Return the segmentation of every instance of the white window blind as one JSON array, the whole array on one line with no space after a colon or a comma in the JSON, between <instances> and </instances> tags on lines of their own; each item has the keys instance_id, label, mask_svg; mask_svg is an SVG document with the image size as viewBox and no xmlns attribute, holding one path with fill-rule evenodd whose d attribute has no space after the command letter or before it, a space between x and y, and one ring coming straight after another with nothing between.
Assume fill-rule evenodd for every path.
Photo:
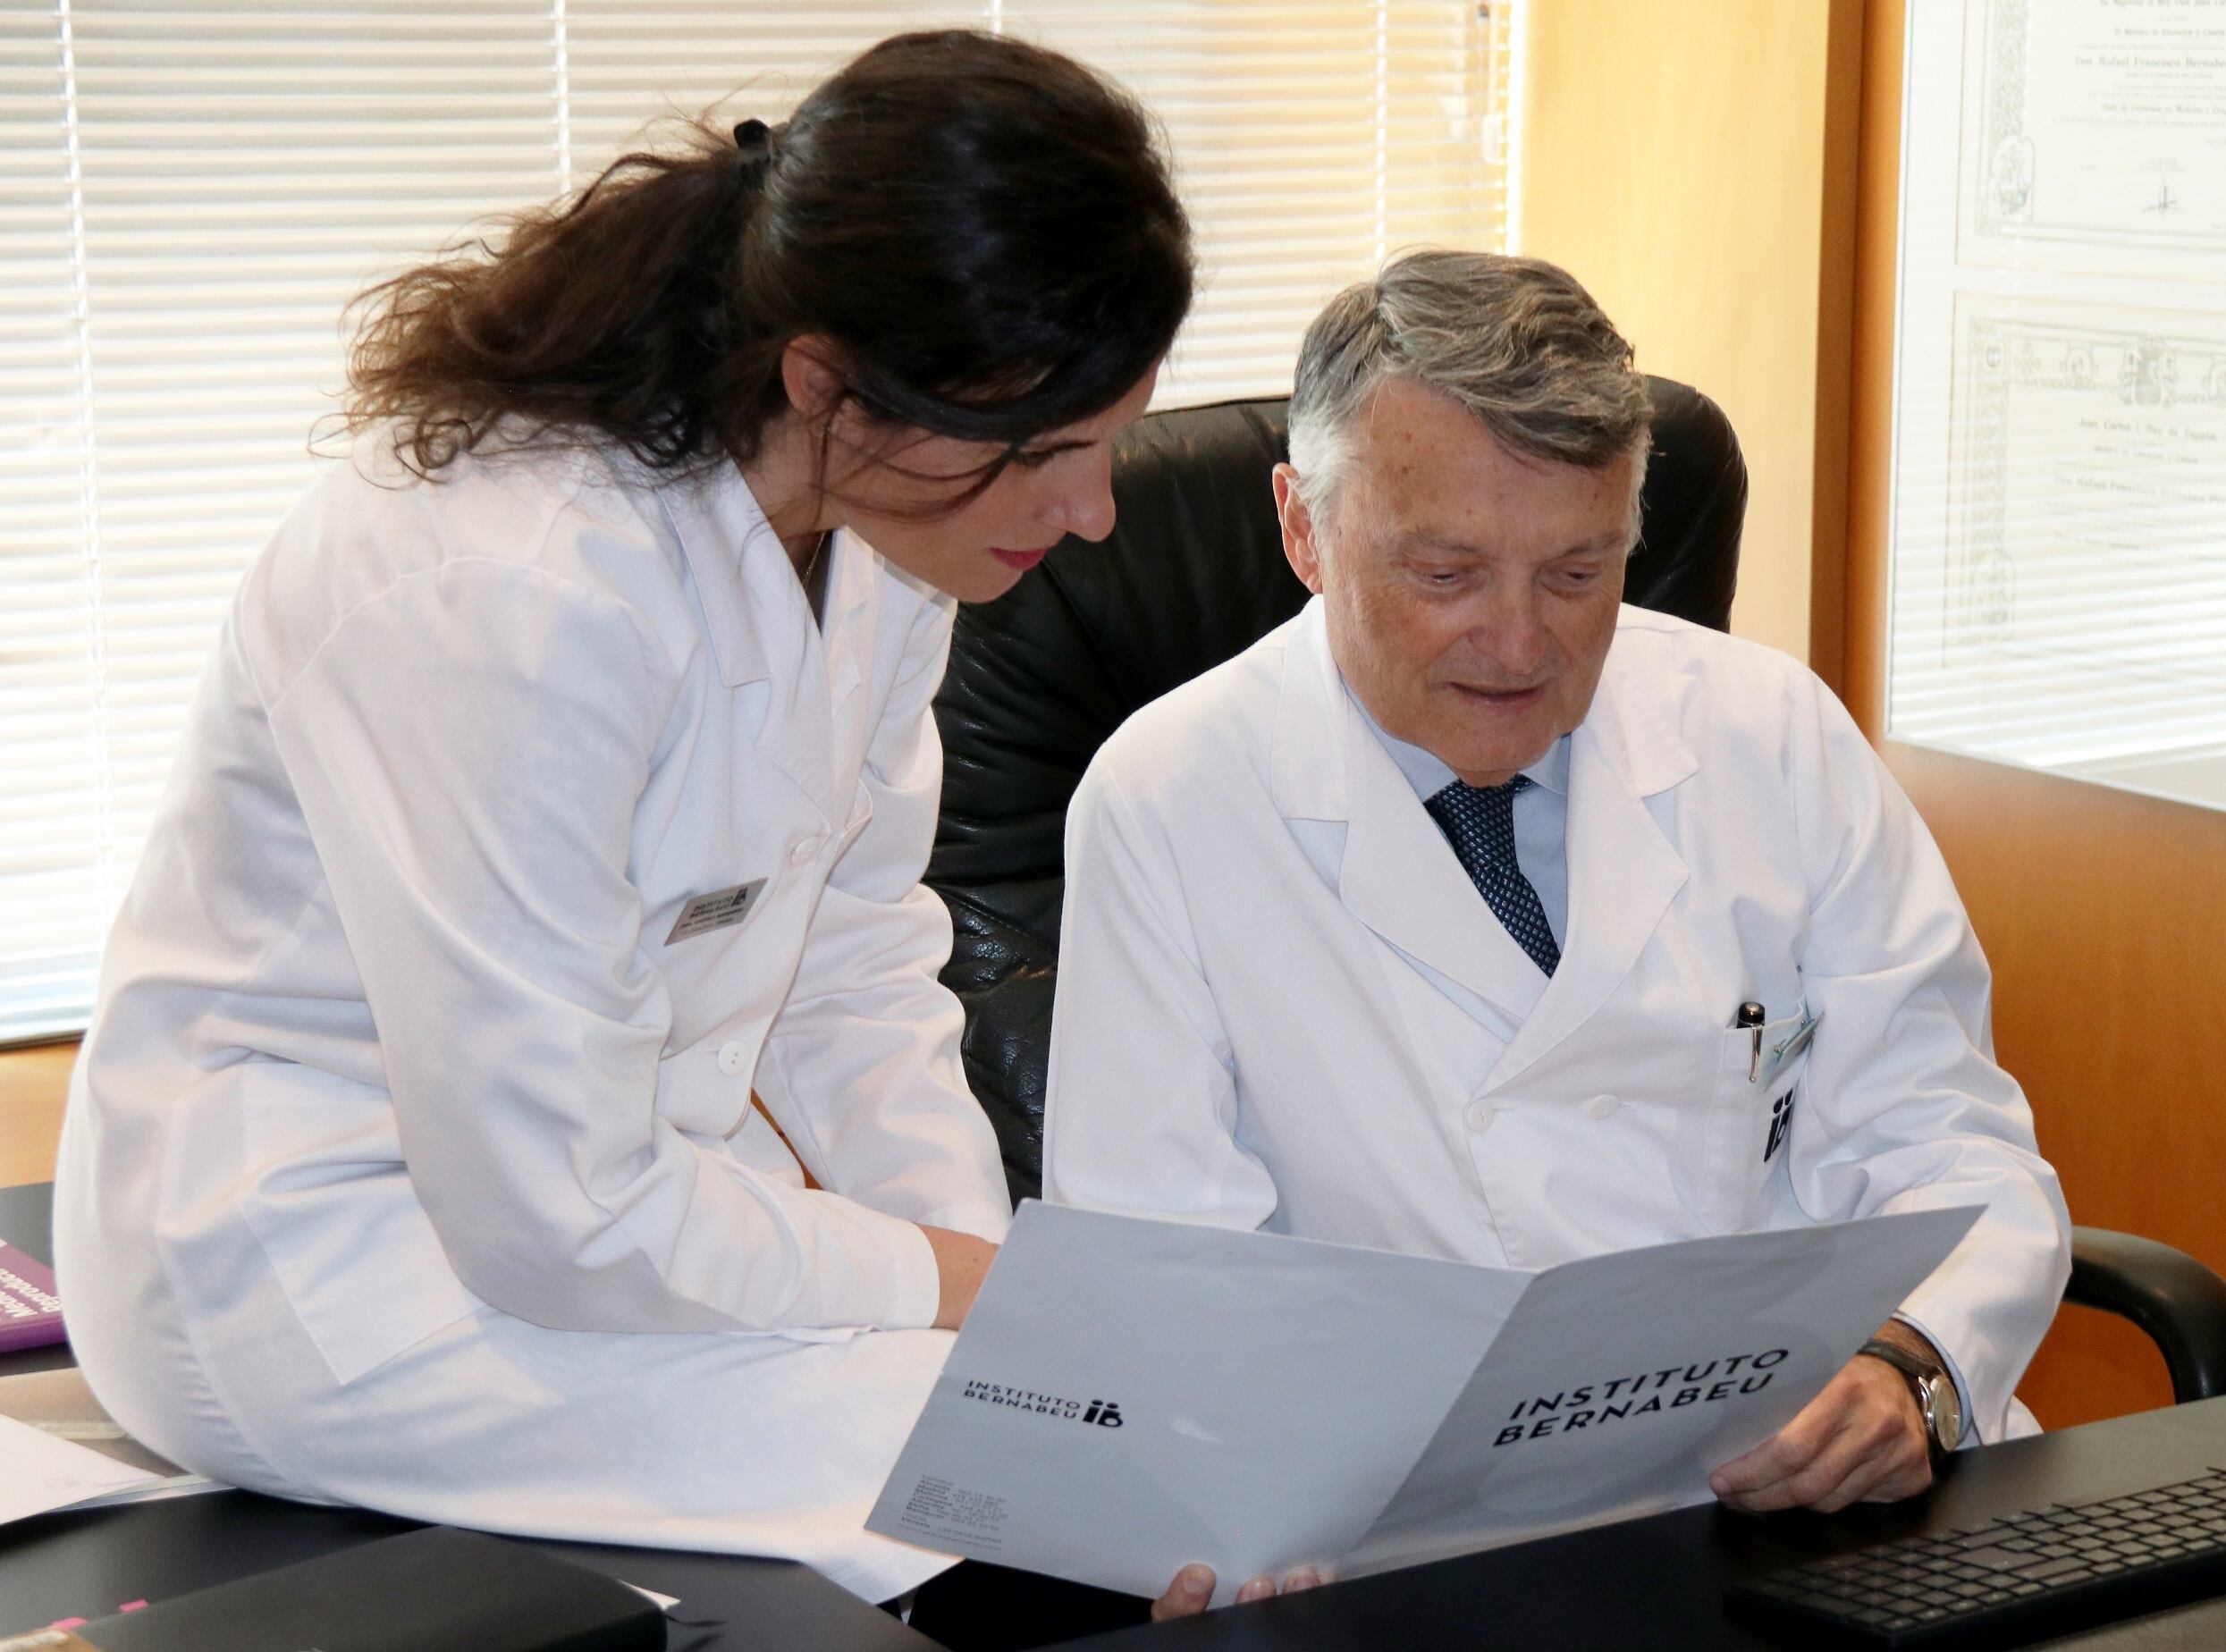
<instances>
[{"instance_id":1,"label":"white window blind","mask_svg":"<svg viewBox=\"0 0 2226 1652\"><path fill-rule=\"evenodd\" d=\"M1509 5L1465 0L467 0L303 4L292 0L0 0L0 1043L75 1029L89 1011L99 947L143 842L193 686L240 572L314 471L304 444L343 381L341 309L366 284L451 241L475 219L582 184L655 117L714 104L775 120L845 57L898 30L957 23L1009 30L1083 56L1134 87L1165 122L1201 237L1206 285L1159 394L1161 405L1286 391L1298 334L1326 295L1404 245L1502 243Z\"/></svg>"}]
</instances>

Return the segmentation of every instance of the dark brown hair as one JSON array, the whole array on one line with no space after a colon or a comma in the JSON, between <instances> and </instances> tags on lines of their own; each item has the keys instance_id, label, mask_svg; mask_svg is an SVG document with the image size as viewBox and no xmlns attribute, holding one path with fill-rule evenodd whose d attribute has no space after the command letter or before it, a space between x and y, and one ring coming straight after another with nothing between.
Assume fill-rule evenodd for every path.
<instances>
[{"instance_id":1,"label":"dark brown hair","mask_svg":"<svg viewBox=\"0 0 2226 1652\"><path fill-rule=\"evenodd\" d=\"M370 289L356 301L371 311L352 352L344 419L351 434L387 426L399 457L426 476L502 434L503 445L608 438L657 470L755 458L767 423L788 406L780 366L788 343L811 334L832 343L845 397L873 421L1005 447L980 486L1028 439L1110 408L1168 350L1189 305L1194 279L1189 229L1152 123L1133 99L1070 58L1008 38L957 30L897 36L868 50L810 94L781 128L691 126L685 148L624 156L575 199L516 215L498 245L481 240Z\"/></svg>"}]
</instances>

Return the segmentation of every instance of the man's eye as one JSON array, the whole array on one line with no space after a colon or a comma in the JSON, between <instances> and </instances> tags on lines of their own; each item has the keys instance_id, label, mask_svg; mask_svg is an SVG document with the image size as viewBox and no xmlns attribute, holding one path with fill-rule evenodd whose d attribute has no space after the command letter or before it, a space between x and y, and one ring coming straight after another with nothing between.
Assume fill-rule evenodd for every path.
<instances>
[{"instance_id":1,"label":"man's eye","mask_svg":"<svg viewBox=\"0 0 2226 1652\"><path fill-rule=\"evenodd\" d=\"M1033 470L1043 468L1057 456L1055 452L1041 451L1023 451L1014 454L1013 462L1023 468Z\"/></svg>"}]
</instances>

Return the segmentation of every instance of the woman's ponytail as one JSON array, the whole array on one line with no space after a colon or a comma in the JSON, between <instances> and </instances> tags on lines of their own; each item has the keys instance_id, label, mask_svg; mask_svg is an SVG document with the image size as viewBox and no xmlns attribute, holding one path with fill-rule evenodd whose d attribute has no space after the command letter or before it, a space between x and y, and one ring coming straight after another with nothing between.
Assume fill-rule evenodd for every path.
<instances>
[{"instance_id":1,"label":"woman's ponytail","mask_svg":"<svg viewBox=\"0 0 2226 1652\"><path fill-rule=\"evenodd\" d=\"M351 432L392 422L396 451L412 468L427 475L488 442L503 420L505 444L526 444L568 433L600 430L652 465L666 468L705 456L713 382L732 373L737 354L748 355L750 319L735 299L742 232L763 188L768 153L746 154L699 125L681 153L625 155L570 202L514 215L498 245L481 240L367 290L355 303L371 312L353 347L347 417Z\"/></svg>"}]
</instances>

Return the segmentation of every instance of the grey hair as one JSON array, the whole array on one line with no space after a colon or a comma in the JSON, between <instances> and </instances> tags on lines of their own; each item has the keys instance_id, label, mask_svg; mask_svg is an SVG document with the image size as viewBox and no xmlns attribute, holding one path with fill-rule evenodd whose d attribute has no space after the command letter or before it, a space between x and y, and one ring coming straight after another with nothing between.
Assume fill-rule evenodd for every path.
<instances>
[{"instance_id":1,"label":"grey hair","mask_svg":"<svg viewBox=\"0 0 2226 1652\"><path fill-rule=\"evenodd\" d=\"M1353 429L1385 381L1404 378L1449 397L1467 408L1503 447L1529 458L1599 469L1629 453L1634 467L1631 527L1634 544L1639 531L1639 493L1650 446L1652 406L1645 378L1633 368L1632 348L1580 283L1565 271L1542 260L1495 254L1431 249L1405 254L1387 266L1375 280L1352 285L1336 296L1309 328L1301 348L1289 412L1289 447L1299 495L1316 519L1325 518L1351 465Z\"/></svg>"}]
</instances>

